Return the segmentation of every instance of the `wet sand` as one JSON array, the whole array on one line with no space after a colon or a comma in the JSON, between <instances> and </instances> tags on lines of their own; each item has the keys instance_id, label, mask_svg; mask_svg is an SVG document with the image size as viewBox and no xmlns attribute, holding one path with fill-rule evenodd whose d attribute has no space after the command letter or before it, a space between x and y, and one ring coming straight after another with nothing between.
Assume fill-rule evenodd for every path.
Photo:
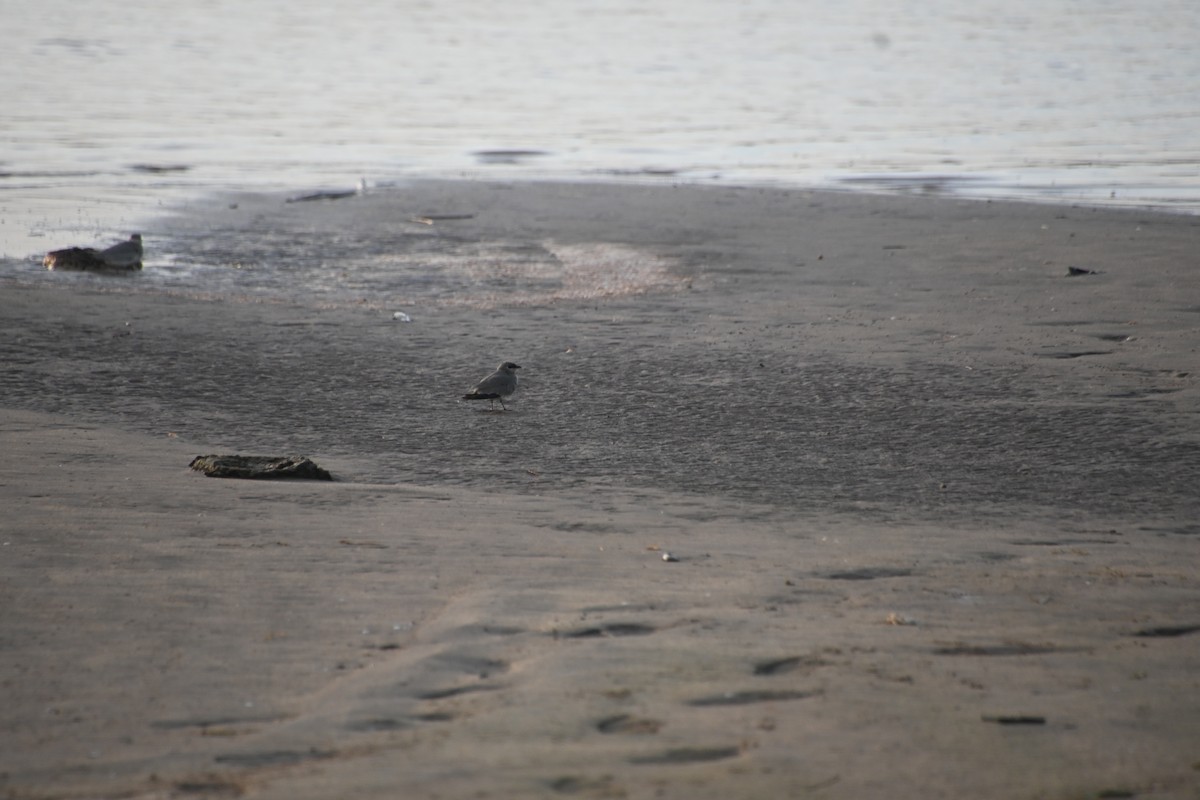
<instances>
[{"instance_id":1,"label":"wet sand","mask_svg":"<svg viewBox=\"0 0 1200 800\"><path fill-rule=\"evenodd\" d=\"M1200 622L1196 546L1200 515L1200 308L1194 274L1198 219L1062 207L759 190L433 182L335 202L293 203L265 196L164 222L160 237L203 233L258 249L293 240L357 249L386 227L398 253L413 216L427 215L440 236L419 245L469 264L473 247L496 290L405 305L413 323L392 321L393 298L302 303L136 292L129 283L6 286L0 297L1 500L0 677L6 707L0 786L10 798L77 797L1194 797L1200 785ZM186 469L195 454L309 454L339 479L331 484L219 481ZM456 398L503 359L522 364L522 387L504 414L489 414ZM631 267L615 285L598 280L587 265L618 253Z\"/></svg>"}]
</instances>

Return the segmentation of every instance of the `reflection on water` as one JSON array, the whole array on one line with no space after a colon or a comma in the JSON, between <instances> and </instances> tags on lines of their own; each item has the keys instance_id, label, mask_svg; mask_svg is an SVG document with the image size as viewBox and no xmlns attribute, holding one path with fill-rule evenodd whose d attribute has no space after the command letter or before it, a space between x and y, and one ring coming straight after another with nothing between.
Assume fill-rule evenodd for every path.
<instances>
[{"instance_id":1,"label":"reflection on water","mask_svg":"<svg viewBox=\"0 0 1200 800\"><path fill-rule=\"evenodd\" d=\"M105 0L46 0L6 5L2 30L5 113L0 128L0 255L23 256L89 236L117 235L157 208L212 188L352 188L361 176L376 184L416 175L758 182L1165 206L1193 212L1200 208L1200 108L1194 91L1200 80L1200 4L1187 0L996 0L896 3L889 0L665 0L656 3L546 0L404 2L373 0L348 6L299 0L219 0L182 4Z\"/></svg>"}]
</instances>

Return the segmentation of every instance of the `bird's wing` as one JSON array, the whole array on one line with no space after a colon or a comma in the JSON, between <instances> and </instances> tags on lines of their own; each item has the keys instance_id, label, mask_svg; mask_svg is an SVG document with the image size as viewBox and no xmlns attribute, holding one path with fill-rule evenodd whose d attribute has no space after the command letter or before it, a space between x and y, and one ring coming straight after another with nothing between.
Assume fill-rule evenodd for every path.
<instances>
[{"instance_id":1,"label":"bird's wing","mask_svg":"<svg viewBox=\"0 0 1200 800\"><path fill-rule=\"evenodd\" d=\"M511 377L503 372L498 370L486 377L477 384L473 391L476 394L502 393L507 391L510 384Z\"/></svg>"}]
</instances>

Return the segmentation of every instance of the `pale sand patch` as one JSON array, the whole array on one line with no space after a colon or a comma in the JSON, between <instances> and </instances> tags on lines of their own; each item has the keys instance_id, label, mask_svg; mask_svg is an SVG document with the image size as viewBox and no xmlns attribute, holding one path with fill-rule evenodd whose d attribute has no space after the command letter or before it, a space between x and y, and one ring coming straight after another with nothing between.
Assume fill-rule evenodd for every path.
<instances>
[{"instance_id":1,"label":"pale sand patch","mask_svg":"<svg viewBox=\"0 0 1200 800\"><path fill-rule=\"evenodd\" d=\"M479 252L446 258L439 264L447 270L464 274L473 287L501 284L512 287L502 292L482 291L477 288L437 301L438 306L490 309L503 305L516 307L546 305L565 301L586 302L634 296L652 292L676 291L686 288L688 281L671 270L678 265L675 261L644 250L607 243L559 244L550 241L541 243L540 250L515 259L510 251Z\"/></svg>"},{"instance_id":2,"label":"pale sand patch","mask_svg":"<svg viewBox=\"0 0 1200 800\"><path fill-rule=\"evenodd\" d=\"M207 479L185 469L196 446L23 412L2 414L4 536L3 616L7 741L0 767L11 797L172 796L204 790L264 797L603 796L733 797L786 796L817 789L832 797L1066 795L1120 789L1181 797L1195 782L1200 662L1193 636L1138 637L1139 630L1197 621L1192 537L1028 524L1001 530L865 525L829 518L792 519L768 508L649 491L605 490L602 508L583 496L524 497L365 484L261 483ZM1042 717L1044 724L998 725L993 717ZM663 548L682 560L662 562Z\"/></svg>"}]
</instances>

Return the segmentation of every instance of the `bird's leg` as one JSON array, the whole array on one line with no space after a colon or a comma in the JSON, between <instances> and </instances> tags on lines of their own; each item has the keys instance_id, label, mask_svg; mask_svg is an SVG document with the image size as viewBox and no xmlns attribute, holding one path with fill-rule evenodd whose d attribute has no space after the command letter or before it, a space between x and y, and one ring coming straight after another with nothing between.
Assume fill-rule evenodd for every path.
<instances>
[{"instance_id":1,"label":"bird's leg","mask_svg":"<svg viewBox=\"0 0 1200 800\"><path fill-rule=\"evenodd\" d=\"M506 411L506 407L504 403L503 398L500 398L500 401L502 406L502 410L505 411Z\"/></svg>"}]
</instances>

